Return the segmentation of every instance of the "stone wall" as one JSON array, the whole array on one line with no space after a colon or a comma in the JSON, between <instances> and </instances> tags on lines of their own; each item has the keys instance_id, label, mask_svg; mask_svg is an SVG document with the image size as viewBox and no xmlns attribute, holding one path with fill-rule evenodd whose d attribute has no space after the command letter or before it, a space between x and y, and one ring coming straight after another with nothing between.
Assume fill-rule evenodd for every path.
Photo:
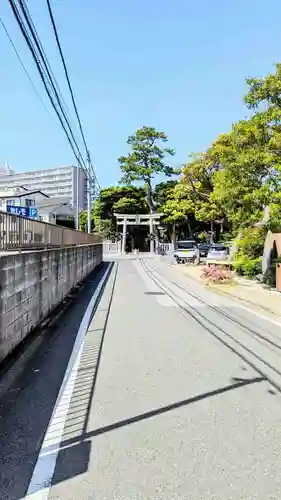
<instances>
[{"instance_id":1,"label":"stone wall","mask_svg":"<svg viewBox=\"0 0 281 500\"><path fill-rule=\"evenodd\" d=\"M60 303L78 283L87 277L102 261L102 245L95 245L35 251L20 253L5 253L0 256L0 362L29 334L32 329L40 324Z\"/></svg>"}]
</instances>

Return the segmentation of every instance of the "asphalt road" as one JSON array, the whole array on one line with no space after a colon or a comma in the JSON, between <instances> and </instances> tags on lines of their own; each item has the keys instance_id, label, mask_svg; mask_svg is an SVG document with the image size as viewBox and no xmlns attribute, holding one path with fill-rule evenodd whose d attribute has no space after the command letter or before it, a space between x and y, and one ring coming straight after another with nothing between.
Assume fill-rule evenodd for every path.
<instances>
[{"instance_id":1,"label":"asphalt road","mask_svg":"<svg viewBox=\"0 0 281 500\"><path fill-rule=\"evenodd\" d=\"M139 259L131 258L112 263L90 278L75 302L26 363L23 371L0 402L0 500L142 500L222 500L281 499L281 399L281 328L275 318L242 307L237 303L208 291L198 283L183 277L163 260L155 258Z\"/></svg>"}]
</instances>

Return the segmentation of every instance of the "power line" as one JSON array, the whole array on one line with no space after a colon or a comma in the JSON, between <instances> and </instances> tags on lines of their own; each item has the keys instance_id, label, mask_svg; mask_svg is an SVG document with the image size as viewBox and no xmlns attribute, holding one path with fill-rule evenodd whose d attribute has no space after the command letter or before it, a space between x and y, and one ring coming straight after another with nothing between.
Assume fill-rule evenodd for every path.
<instances>
[{"instance_id":1,"label":"power line","mask_svg":"<svg viewBox=\"0 0 281 500\"><path fill-rule=\"evenodd\" d=\"M1 17L0 18L0 23L7 37L10 42L15 53L27 77L35 92L42 105L48 114L51 119L52 117L49 111L39 93L27 70L22 60L8 31Z\"/></svg>"},{"instance_id":2,"label":"power line","mask_svg":"<svg viewBox=\"0 0 281 500\"><path fill-rule=\"evenodd\" d=\"M13 13L15 17L23 35L27 44L32 55L44 86L51 103L58 117L62 127L67 137L69 143L76 159L78 163L81 167L88 178L89 175L86 168L85 169L85 164L82 157L82 162L76 151L70 136L66 128L62 118L57 107L56 106L47 83L46 78L42 69L39 61L36 52L24 25L22 22L20 15L16 6L13 0L9 0Z\"/></svg>"},{"instance_id":3,"label":"power line","mask_svg":"<svg viewBox=\"0 0 281 500\"><path fill-rule=\"evenodd\" d=\"M71 84L70 79L63 52L59 37L57 28L52 9L50 0L46 0L49 14L56 41L62 62L65 74L73 105L79 126L79 127L85 148L90 167L92 171L96 181L98 183L91 161L89 150L85 137L81 121L76 103L73 91Z\"/></svg>"},{"instance_id":4,"label":"power line","mask_svg":"<svg viewBox=\"0 0 281 500\"><path fill-rule=\"evenodd\" d=\"M88 149L83 130L76 103L75 100L68 72L64 56L59 38L58 33L51 6L50 1L51 0L46 0L50 18L59 51L63 66L71 97L73 105L78 122L83 141L87 153L88 155Z\"/></svg>"},{"instance_id":5,"label":"power line","mask_svg":"<svg viewBox=\"0 0 281 500\"><path fill-rule=\"evenodd\" d=\"M22 0L21 4L24 4L25 11L27 16L28 16L29 22L36 37L38 43L42 52L45 61L47 65L51 76L57 89L57 91L63 104L65 109L65 113L69 115L69 111L66 103L64 99L61 91L57 81L53 72L50 64L41 42L37 31L27 6L25 2L25 0ZM69 117L68 115L69 122L70 121L71 121Z\"/></svg>"},{"instance_id":6,"label":"power line","mask_svg":"<svg viewBox=\"0 0 281 500\"><path fill-rule=\"evenodd\" d=\"M49 67L48 62L47 62L41 47L41 42L39 42L39 38L37 32L35 33L32 25L32 21L28 9L24 0L18 0L20 6L24 16L26 22L31 33L33 39L35 43L36 47L39 52L42 61L48 76L49 83L55 95L58 104L68 128L70 134L75 145L77 150L77 154L79 155L81 161L85 164L80 149L78 145L75 137L69 120L66 112L61 102L58 91L52 77ZM16 8L13 1L9 0L15 9ZM33 52L33 58L34 56L34 50Z\"/></svg>"}]
</instances>

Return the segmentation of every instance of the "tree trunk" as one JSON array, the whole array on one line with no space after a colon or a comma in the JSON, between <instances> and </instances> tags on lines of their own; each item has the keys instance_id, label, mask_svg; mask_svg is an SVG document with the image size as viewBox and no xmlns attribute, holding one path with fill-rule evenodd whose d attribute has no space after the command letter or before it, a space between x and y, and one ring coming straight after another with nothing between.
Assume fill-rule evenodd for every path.
<instances>
[{"instance_id":1,"label":"tree trunk","mask_svg":"<svg viewBox=\"0 0 281 500\"><path fill-rule=\"evenodd\" d=\"M146 182L147 196L147 201L149 209L150 214L155 213L155 207L153 199L152 190L151 181L149 178ZM157 249L157 241L159 241L159 232L158 228L154 225L152 227L152 234L153 234L155 238L155 243Z\"/></svg>"},{"instance_id":2,"label":"tree trunk","mask_svg":"<svg viewBox=\"0 0 281 500\"><path fill-rule=\"evenodd\" d=\"M155 208L153 200L152 192L152 188L150 179L146 181L147 195L147 201L150 213L154 213L155 212Z\"/></svg>"},{"instance_id":3,"label":"tree trunk","mask_svg":"<svg viewBox=\"0 0 281 500\"><path fill-rule=\"evenodd\" d=\"M211 243L214 243L214 222L215 221L211 220Z\"/></svg>"},{"instance_id":4,"label":"tree trunk","mask_svg":"<svg viewBox=\"0 0 281 500\"><path fill-rule=\"evenodd\" d=\"M189 235L189 237L193 237L193 232L192 234L191 226L189 220L187 220L188 229Z\"/></svg>"},{"instance_id":5,"label":"tree trunk","mask_svg":"<svg viewBox=\"0 0 281 500\"><path fill-rule=\"evenodd\" d=\"M175 248L176 240L176 224L177 223L173 222L172 230L172 234L171 241L173 245L174 249Z\"/></svg>"}]
</instances>

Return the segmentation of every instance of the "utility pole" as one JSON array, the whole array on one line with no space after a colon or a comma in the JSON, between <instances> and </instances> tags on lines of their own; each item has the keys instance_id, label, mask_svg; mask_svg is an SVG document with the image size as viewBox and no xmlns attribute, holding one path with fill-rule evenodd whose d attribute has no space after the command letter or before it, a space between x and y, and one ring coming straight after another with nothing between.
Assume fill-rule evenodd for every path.
<instances>
[{"instance_id":1,"label":"utility pole","mask_svg":"<svg viewBox=\"0 0 281 500\"><path fill-rule=\"evenodd\" d=\"M80 182L79 184L80 173L79 166L77 166L76 169L76 229L78 232L79 228L79 192Z\"/></svg>"},{"instance_id":2,"label":"utility pole","mask_svg":"<svg viewBox=\"0 0 281 500\"><path fill-rule=\"evenodd\" d=\"M87 187L88 187L87 194L87 198L88 218L87 216L88 222L88 232L90 235L91 231L91 205L92 199L91 201L92 195L91 197L92 187L92 177L90 172L90 168L91 162L89 151L87 151L87 173L88 175L87 180L88 178Z\"/></svg>"},{"instance_id":3,"label":"utility pole","mask_svg":"<svg viewBox=\"0 0 281 500\"><path fill-rule=\"evenodd\" d=\"M88 174L88 180L87 187L88 187L87 192L87 196L88 214L88 218L87 216L88 222L88 232L90 235L91 231L91 179L89 171Z\"/></svg>"}]
</instances>

